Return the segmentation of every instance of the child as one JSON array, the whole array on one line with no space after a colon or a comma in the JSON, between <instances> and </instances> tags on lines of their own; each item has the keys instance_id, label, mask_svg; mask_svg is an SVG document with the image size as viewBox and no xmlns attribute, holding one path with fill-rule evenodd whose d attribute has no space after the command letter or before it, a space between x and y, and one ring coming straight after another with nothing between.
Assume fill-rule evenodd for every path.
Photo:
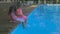
<instances>
[{"instance_id":1,"label":"child","mask_svg":"<svg viewBox=\"0 0 60 34\"><path fill-rule=\"evenodd\" d=\"M9 22L14 22L14 19L13 19L11 14L16 12L16 6L14 5L12 6L10 6L8 14Z\"/></svg>"}]
</instances>

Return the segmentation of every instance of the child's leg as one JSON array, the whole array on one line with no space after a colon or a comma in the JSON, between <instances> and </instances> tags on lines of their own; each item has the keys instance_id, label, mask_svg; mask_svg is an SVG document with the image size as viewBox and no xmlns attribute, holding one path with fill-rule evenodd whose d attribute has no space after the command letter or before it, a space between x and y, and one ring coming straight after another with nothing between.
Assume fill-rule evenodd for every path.
<instances>
[{"instance_id":1,"label":"child's leg","mask_svg":"<svg viewBox=\"0 0 60 34\"><path fill-rule=\"evenodd\" d=\"M27 22L26 23L27 20L27 19L23 22L22 23L23 28L25 28L25 26Z\"/></svg>"},{"instance_id":2,"label":"child's leg","mask_svg":"<svg viewBox=\"0 0 60 34\"><path fill-rule=\"evenodd\" d=\"M22 23L23 28L25 28L25 24L27 23L23 22Z\"/></svg>"}]
</instances>

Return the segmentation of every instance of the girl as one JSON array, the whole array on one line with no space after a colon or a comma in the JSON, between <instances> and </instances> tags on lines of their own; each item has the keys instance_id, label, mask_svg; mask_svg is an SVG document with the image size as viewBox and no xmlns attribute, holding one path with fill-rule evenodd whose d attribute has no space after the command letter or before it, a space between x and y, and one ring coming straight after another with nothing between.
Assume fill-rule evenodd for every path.
<instances>
[{"instance_id":1,"label":"girl","mask_svg":"<svg viewBox=\"0 0 60 34\"><path fill-rule=\"evenodd\" d=\"M16 10L17 19L15 20L22 22L23 28L25 25L27 20L27 16L24 16L21 8L18 6Z\"/></svg>"},{"instance_id":2,"label":"girl","mask_svg":"<svg viewBox=\"0 0 60 34\"><path fill-rule=\"evenodd\" d=\"M15 15L16 10L16 6L14 5L12 6L10 6L8 14L9 22L14 22L14 19L12 17L12 13L14 13Z\"/></svg>"}]
</instances>

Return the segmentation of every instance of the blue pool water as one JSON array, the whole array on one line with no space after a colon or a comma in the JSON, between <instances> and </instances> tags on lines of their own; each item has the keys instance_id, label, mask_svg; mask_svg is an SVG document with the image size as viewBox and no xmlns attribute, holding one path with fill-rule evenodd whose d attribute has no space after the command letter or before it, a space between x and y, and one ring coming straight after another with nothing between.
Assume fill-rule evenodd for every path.
<instances>
[{"instance_id":1,"label":"blue pool water","mask_svg":"<svg viewBox=\"0 0 60 34\"><path fill-rule=\"evenodd\" d=\"M13 34L60 34L60 4L41 4L37 6L31 13L30 15L29 13L27 24L24 26L27 28L23 28L22 25L22 24L17 25L17 27L10 33Z\"/></svg>"}]
</instances>

